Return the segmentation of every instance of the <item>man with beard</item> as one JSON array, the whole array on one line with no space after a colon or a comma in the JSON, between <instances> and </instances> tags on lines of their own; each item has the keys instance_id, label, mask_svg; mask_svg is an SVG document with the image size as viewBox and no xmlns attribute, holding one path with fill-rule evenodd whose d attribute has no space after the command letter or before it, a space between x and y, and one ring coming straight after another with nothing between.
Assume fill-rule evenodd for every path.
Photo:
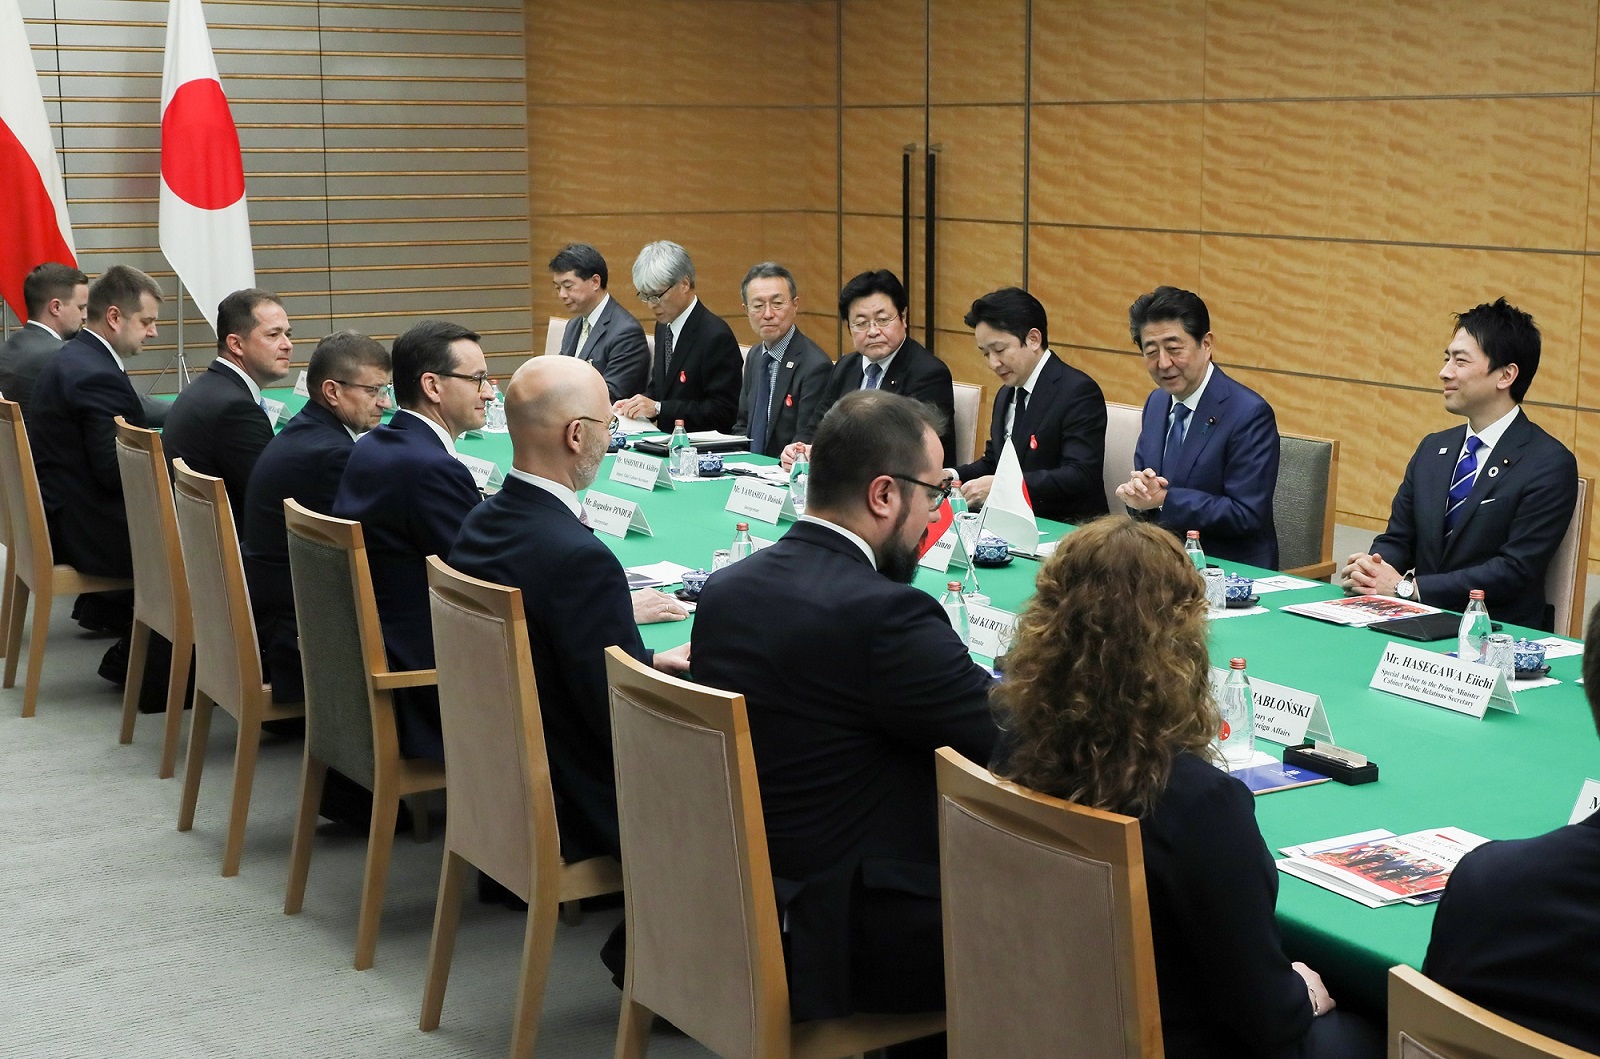
<instances>
[{"instance_id":1,"label":"man with beard","mask_svg":"<svg viewBox=\"0 0 1600 1059\"><path fill-rule=\"evenodd\" d=\"M468 514L447 560L461 573L521 589L545 734L563 858L568 862L603 854L620 855L604 650L615 643L639 660L673 675L688 669L688 644L656 654L644 646L636 624L684 619L688 612L675 599L650 589L630 596L622 564L585 523L576 493L593 483L610 441L611 404L604 378L590 363L566 356L529 359L514 375L506 393L507 424L513 446L513 463L501 491Z\"/></svg>"},{"instance_id":2,"label":"man with beard","mask_svg":"<svg viewBox=\"0 0 1600 1059\"><path fill-rule=\"evenodd\" d=\"M821 420L812 445L808 512L779 542L712 576L701 595L692 640L695 676L703 684L741 693L746 699L774 879L788 929L792 1015L799 1020L866 1012L910 1012L943 1009L944 999L934 749L948 744L975 761L988 762L997 731L986 703L992 676L973 661L935 598L912 587L920 542L950 490L940 438L942 419L928 404L879 390L846 393Z\"/></svg>"}]
</instances>

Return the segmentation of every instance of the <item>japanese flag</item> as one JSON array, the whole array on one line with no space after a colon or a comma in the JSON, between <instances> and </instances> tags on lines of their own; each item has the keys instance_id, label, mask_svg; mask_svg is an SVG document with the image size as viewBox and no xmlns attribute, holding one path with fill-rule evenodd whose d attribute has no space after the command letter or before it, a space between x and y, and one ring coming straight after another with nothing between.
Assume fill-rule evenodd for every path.
<instances>
[{"instance_id":1,"label":"japanese flag","mask_svg":"<svg viewBox=\"0 0 1600 1059\"><path fill-rule=\"evenodd\" d=\"M1032 554L1038 550L1039 531L1018 458L1012 440L1008 438L1000 456L990 491L984 505L984 529L1005 539L1012 549Z\"/></svg>"}]
</instances>

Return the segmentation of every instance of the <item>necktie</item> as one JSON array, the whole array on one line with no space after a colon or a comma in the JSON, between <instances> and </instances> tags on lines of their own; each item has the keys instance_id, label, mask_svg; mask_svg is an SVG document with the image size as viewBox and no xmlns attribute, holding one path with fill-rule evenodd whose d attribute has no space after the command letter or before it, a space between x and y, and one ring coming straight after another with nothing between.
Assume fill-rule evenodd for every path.
<instances>
[{"instance_id":1,"label":"necktie","mask_svg":"<svg viewBox=\"0 0 1600 1059\"><path fill-rule=\"evenodd\" d=\"M1484 445L1480 437L1468 436L1465 449L1456 465L1448 495L1448 504L1445 516L1445 530L1447 536L1452 533L1464 512L1464 504L1473 487L1478 467L1477 452Z\"/></svg>"},{"instance_id":2,"label":"necktie","mask_svg":"<svg viewBox=\"0 0 1600 1059\"><path fill-rule=\"evenodd\" d=\"M578 519L583 526L588 527L590 526L590 522L586 510L580 507L578 514Z\"/></svg>"},{"instance_id":3,"label":"necktie","mask_svg":"<svg viewBox=\"0 0 1600 1059\"><path fill-rule=\"evenodd\" d=\"M662 376L660 380L663 394L669 380L669 372L673 350L673 339L670 327L665 327L658 330L657 343L661 354Z\"/></svg>"},{"instance_id":4,"label":"necktie","mask_svg":"<svg viewBox=\"0 0 1600 1059\"><path fill-rule=\"evenodd\" d=\"M759 354L771 362L767 370L759 371L750 414L750 422L751 452L761 453L765 450L769 418L773 376L771 368L775 367L777 362L767 355L764 349L758 351L753 349L751 355Z\"/></svg>"},{"instance_id":5,"label":"necktie","mask_svg":"<svg viewBox=\"0 0 1600 1059\"><path fill-rule=\"evenodd\" d=\"M865 371L865 389L874 390L879 388L880 381L883 370L879 364L873 363L868 365Z\"/></svg>"},{"instance_id":6,"label":"necktie","mask_svg":"<svg viewBox=\"0 0 1600 1059\"><path fill-rule=\"evenodd\" d=\"M1162 474L1170 479L1172 471L1175 470L1186 433L1186 421L1192 411L1185 404L1177 403L1173 410L1173 421L1167 436L1163 457Z\"/></svg>"},{"instance_id":7,"label":"necktie","mask_svg":"<svg viewBox=\"0 0 1600 1059\"><path fill-rule=\"evenodd\" d=\"M257 402L262 411L270 416L270 412L265 398L263 397Z\"/></svg>"},{"instance_id":8,"label":"necktie","mask_svg":"<svg viewBox=\"0 0 1600 1059\"><path fill-rule=\"evenodd\" d=\"M591 330L591 324L589 318L585 317L582 322L579 340L573 354L581 357Z\"/></svg>"},{"instance_id":9,"label":"necktie","mask_svg":"<svg viewBox=\"0 0 1600 1059\"><path fill-rule=\"evenodd\" d=\"M1020 430L1028 401L1028 394L1026 390L1016 389L1014 399L1010 433L1015 434Z\"/></svg>"}]
</instances>

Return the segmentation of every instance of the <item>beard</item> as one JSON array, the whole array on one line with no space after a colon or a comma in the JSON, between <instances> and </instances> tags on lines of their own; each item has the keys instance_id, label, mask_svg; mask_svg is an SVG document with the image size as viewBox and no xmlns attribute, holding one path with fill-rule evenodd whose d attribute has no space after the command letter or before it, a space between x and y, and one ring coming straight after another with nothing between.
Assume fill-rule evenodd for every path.
<instances>
[{"instance_id":1,"label":"beard","mask_svg":"<svg viewBox=\"0 0 1600 1059\"><path fill-rule=\"evenodd\" d=\"M574 491L585 489L594 482L609 445L609 433L605 437L605 442L593 451L585 452L574 468Z\"/></svg>"},{"instance_id":2,"label":"beard","mask_svg":"<svg viewBox=\"0 0 1600 1059\"><path fill-rule=\"evenodd\" d=\"M910 584L915 578L920 557L916 546L906 546L902 541L902 532L910 512L904 509L892 532L882 546L878 559L880 573L895 583Z\"/></svg>"}]
</instances>

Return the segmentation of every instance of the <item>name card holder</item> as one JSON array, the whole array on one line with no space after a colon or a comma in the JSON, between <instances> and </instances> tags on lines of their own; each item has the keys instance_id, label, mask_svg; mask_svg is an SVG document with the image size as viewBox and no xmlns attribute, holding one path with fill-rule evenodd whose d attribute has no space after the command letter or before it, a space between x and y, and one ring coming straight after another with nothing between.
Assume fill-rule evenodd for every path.
<instances>
[{"instance_id":1,"label":"name card holder","mask_svg":"<svg viewBox=\"0 0 1600 1059\"><path fill-rule=\"evenodd\" d=\"M458 452L455 457L472 473L476 487L482 492L498 491L504 484L504 471L492 461Z\"/></svg>"},{"instance_id":2,"label":"name card holder","mask_svg":"<svg viewBox=\"0 0 1600 1059\"><path fill-rule=\"evenodd\" d=\"M943 573L953 567L964 570L971 568L971 562L964 542L957 526L952 525L924 554L917 563L920 567Z\"/></svg>"},{"instance_id":3,"label":"name card holder","mask_svg":"<svg viewBox=\"0 0 1600 1059\"><path fill-rule=\"evenodd\" d=\"M782 519L796 520L799 516L793 505L791 494L787 488L768 484L740 477L735 482L724 510L749 517L775 526Z\"/></svg>"},{"instance_id":4,"label":"name card holder","mask_svg":"<svg viewBox=\"0 0 1600 1059\"><path fill-rule=\"evenodd\" d=\"M670 489L676 488L670 473L667 459L623 449L615 455L610 477L613 481L650 491L660 486Z\"/></svg>"},{"instance_id":5,"label":"name card holder","mask_svg":"<svg viewBox=\"0 0 1600 1059\"><path fill-rule=\"evenodd\" d=\"M1600 780L1590 778L1585 780L1576 804L1567 824L1577 824L1600 811Z\"/></svg>"},{"instance_id":6,"label":"name card holder","mask_svg":"<svg viewBox=\"0 0 1600 1059\"><path fill-rule=\"evenodd\" d=\"M1015 636L1018 614L997 608L969 603L968 614L969 648L974 653L994 659L1008 653Z\"/></svg>"},{"instance_id":7,"label":"name card holder","mask_svg":"<svg viewBox=\"0 0 1600 1059\"><path fill-rule=\"evenodd\" d=\"M1378 666L1369 684L1373 688L1481 719L1489 707L1517 714L1517 706L1503 674L1497 667L1458 659L1390 641L1386 645Z\"/></svg>"},{"instance_id":8,"label":"name card holder","mask_svg":"<svg viewBox=\"0 0 1600 1059\"><path fill-rule=\"evenodd\" d=\"M309 397L308 374L308 370L302 370L299 374L293 391L296 396L305 397Z\"/></svg>"},{"instance_id":9,"label":"name card holder","mask_svg":"<svg viewBox=\"0 0 1600 1059\"><path fill-rule=\"evenodd\" d=\"M285 403L271 398L263 397L264 409L268 417L270 425L275 428L286 407Z\"/></svg>"},{"instance_id":10,"label":"name card holder","mask_svg":"<svg viewBox=\"0 0 1600 1059\"><path fill-rule=\"evenodd\" d=\"M1296 746L1312 740L1335 742L1325 708L1319 695L1251 676L1249 680L1255 709L1255 736L1287 746ZM1227 675L1226 671L1213 666L1211 676L1214 693L1220 697Z\"/></svg>"},{"instance_id":11,"label":"name card holder","mask_svg":"<svg viewBox=\"0 0 1600 1059\"><path fill-rule=\"evenodd\" d=\"M619 538L626 537L630 531L636 531L648 536L653 536L653 531L638 503L596 492L591 489L584 497L583 504L591 529Z\"/></svg>"}]
</instances>

